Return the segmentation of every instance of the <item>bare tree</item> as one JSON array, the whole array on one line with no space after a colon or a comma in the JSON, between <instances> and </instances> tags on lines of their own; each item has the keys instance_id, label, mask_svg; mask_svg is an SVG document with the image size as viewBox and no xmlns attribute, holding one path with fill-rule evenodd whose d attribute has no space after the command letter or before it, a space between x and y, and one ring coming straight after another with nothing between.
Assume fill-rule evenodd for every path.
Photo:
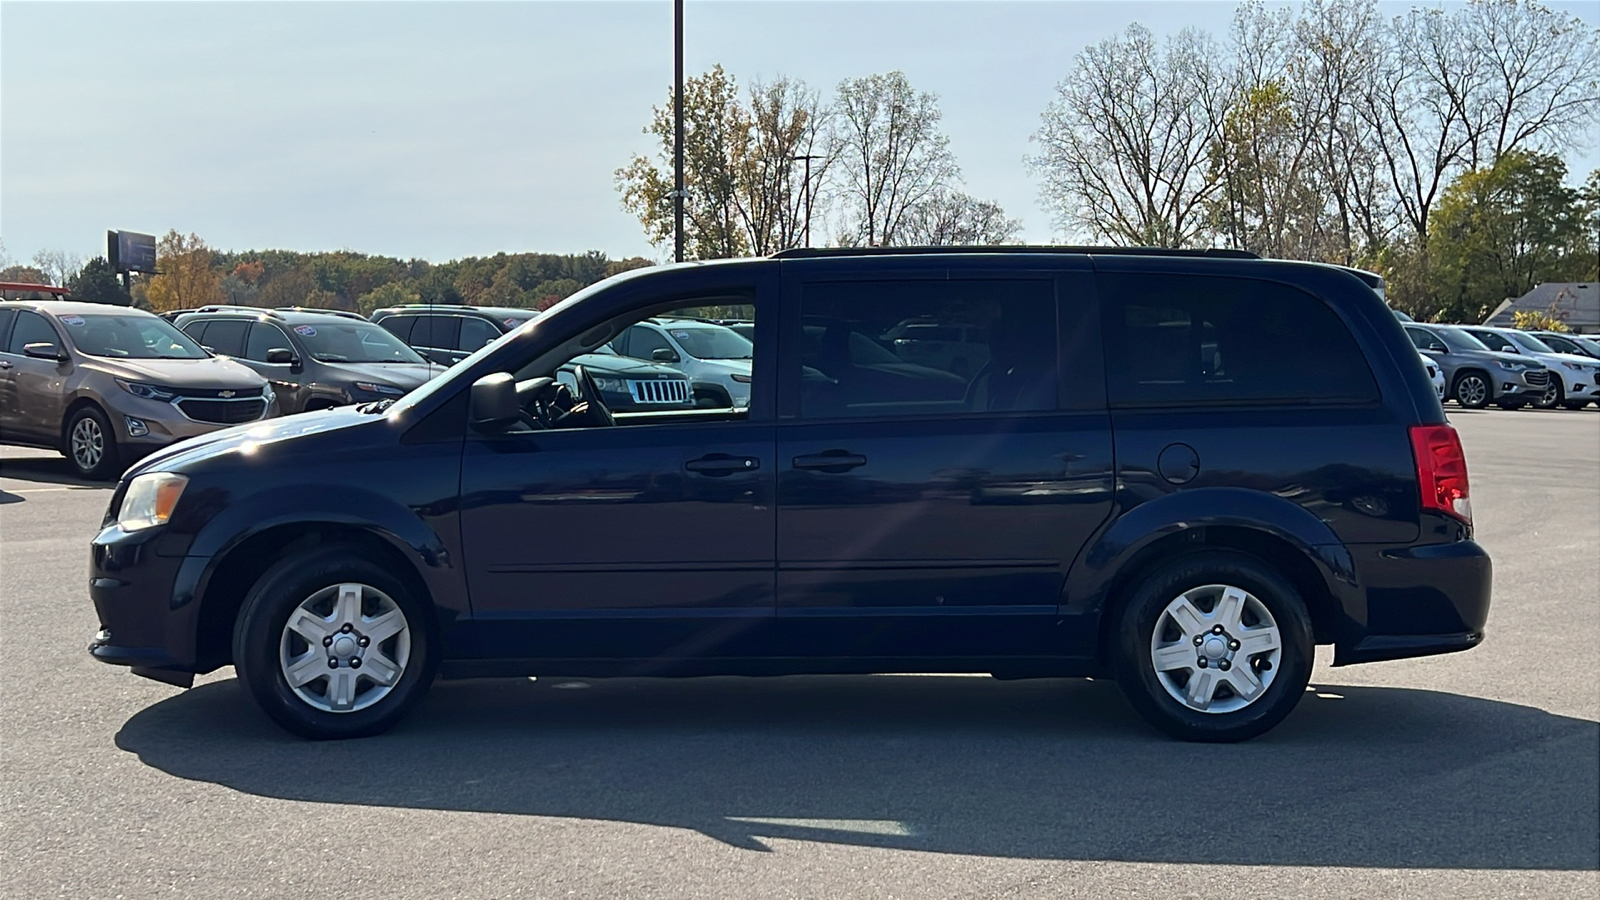
<instances>
[{"instance_id":1,"label":"bare tree","mask_svg":"<svg viewBox=\"0 0 1600 900\"><path fill-rule=\"evenodd\" d=\"M64 286L82 270L85 260L82 255L58 249L39 250L33 257L33 264L48 277L52 285Z\"/></svg>"},{"instance_id":2,"label":"bare tree","mask_svg":"<svg viewBox=\"0 0 1600 900\"><path fill-rule=\"evenodd\" d=\"M981 200L957 191L942 191L930 197L911 211L897 235L900 244L911 246L997 245L1018 242L1021 230L1021 221L1007 217L999 203Z\"/></svg>"},{"instance_id":3,"label":"bare tree","mask_svg":"<svg viewBox=\"0 0 1600 900\"><path fill-rule=\"evenodd\" d=\"M1477 0L1458 14L1465 41L1485 77L1470 105L1474 118L1467 164L1477 169L1516 149L1543 149L1546 145L1566 146L1585 138L1600 112L1600 36L1574 15L1553 11L1530 0Z\"/></svg>"},{"instance_id":4,"label":"bare tree","mask_svg":"<svg viewBox=\"0 0 1600 900\"><path fill-rule=\"evenodd\" d=\"M822 189L838 150L832 135L832 114L817 94L799 80L780 78L773 82L753 84L750 90L749 126L735 155L740 188L735 197L752 253L764 255L801 244L808 223L827 193Z\"/></svg>"},{"instance_id":5,"label":"bare tree","mask_svg":"<svg viewBox=\"0 0 1600 900\"><path fill-rule=\"evenodd\" d=\"M836 118L837 181L845 219L841 242L871 246L904 243L899 233L913 210L959 179L959 170L939 125L941 115L935 94L915 92L902 72L896 71L840 82L835 108Z\"/></svg>"},{"instance_id":6,"label":"bare tree","mask_svg":"<svg viewBox=\"0 0 1600 900\"><path fill-rule=\"evenodd\" d=\"M1207 236L1204 204L1218 189L1222 177L1208 165L1212 136L1227 109L1228 94L1216 62L1220 56L1213 40L1198 31L1184 30L1160 48L1149 29L1134 23L1123 34L1090 46L1078 56L1072 72L1057 87L1057 96L1043 113L1040 131L1034 137L1042 147L1029 163L1042 179L1043 200L1054 212L1059 229L1117 243L1178 247L1200 244Z\"/></svg>"}]
</instances>

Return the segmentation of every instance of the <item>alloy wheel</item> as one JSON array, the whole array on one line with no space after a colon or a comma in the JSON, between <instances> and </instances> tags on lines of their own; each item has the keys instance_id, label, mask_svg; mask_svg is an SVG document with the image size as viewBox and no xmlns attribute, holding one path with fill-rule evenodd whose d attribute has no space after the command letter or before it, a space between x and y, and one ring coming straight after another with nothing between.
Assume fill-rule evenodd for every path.
<instances>
[{"instance_id":1,"label":"alloy wheel","mask_svg":"<svg viewBox=\"0 0 1600 900\"><path fill-rule=\"evenodd\" d=\"M282 629L279 651L280 669L290 688L304 703L324 712L345 713L367 708L392 692L404 673L411 651L411 629L403 611L390 596L367 584L343 583L321 589L300 603L290 614Z\"/></svg>"},{"instance_id":2,"label":"alloy wheel","mask_svg":"<svg viewBox=\"0 0 1600 900\"><path fill-rule=\"evenodd\" d=\"M1487 391L1487 386L1481 378L1469 375L1461 380L1457 389L1457 399L1465 406L1477 406L1485 404L1488 400Z\"/></svg>"},{"instance_id":3,"label":"alloy wheel","mask_svg":"<svg viewBox=\"0 0 1600 900\"><path fill-rule=\"evenodd\" d=\"M1283 642L1279 627L1264 603L1248 591L1234 585L1212 584L1189 589L1169 602L1157 619L1150 645L1150 661L1159 682L1170 696L1191 710L1221 715L1243 709L1265 695L1280 668Z\"/></svg>"},{"instance_id":4,"label":"alloy wheel","mask_svg":"<svg viewBox=\"0 0 1600 900\"><path fill-rule=\"evenodd\" d=\"M94 470L100 463L105 451L105 436L98 422L90 415L81 416L73 426L70 437L70 448L73 460L80 470L86 472Z\"/></svg>"}]
</instances>

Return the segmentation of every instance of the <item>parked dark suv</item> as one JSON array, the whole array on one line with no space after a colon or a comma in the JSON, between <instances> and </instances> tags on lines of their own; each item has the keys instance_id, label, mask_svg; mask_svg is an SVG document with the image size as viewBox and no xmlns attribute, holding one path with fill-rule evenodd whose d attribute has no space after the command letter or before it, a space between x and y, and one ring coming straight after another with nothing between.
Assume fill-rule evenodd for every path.
<instances>
[{"instance_id":1,"label":"parked dark suv","mask_svg":"<svg viewBox=\"0 0 1600 900\"><path fill-rule=\"evenodd\" d=\"M91 594L102 623L90 653L175 685L232 662L252 698L285 729L319 739L383 731L419 700L435 677L987 672L1001 678L1114 675L1143 716L1178 738L1228 742L1262 733L1287 715L1306 689L1316 644L1332 644L1335 666L1461 650L1481 642L1490 599L1490 560L1474 541L1463 449L1399 323L1360 280L1330 267L1246 258L1236 253L1009 247L1001 250L791 251L766 259L658 267L623 274L587 288L405 398L196 439L150 458L123 478L92 547ZM628 414L610 410L578 358L645 318L730 306L755 309L751 406ZM937 355L900 363L888 333L903 322L938 322L985 346L961 375ZM564 366L575 370L576 391L555 379Z\"/></svg>"},{"instance_id":2,"label":"parked dark suv","mask_svg":"<svg viewBox=\"0 0 1600 900\"><path fill-rule=\"evenodd\" d=\"M434 362L452 366L538 315L538 310L447 305L412 305L375 310L372 320L411 345L415 350ZM576 388L572 365L583 365L592 376L609 410L627 412L691 408L695 405L687 376L673 367L621 357L608 344L572 359L555 376L570 389Z\"/></svg>"},{"instance_id":3,"label":"parked dark suv","mask_svg":"<svg viewBox=\"0 0 1600 900\"><path fill-rule=\"evenodd\" d=\"M324 310L280 309L216 306L177 316L173 323L207 349L248 366L270 381L285 414L398 398L445 369L429 363L393 335L356 314Z\"/></svg>"}]
</instances>

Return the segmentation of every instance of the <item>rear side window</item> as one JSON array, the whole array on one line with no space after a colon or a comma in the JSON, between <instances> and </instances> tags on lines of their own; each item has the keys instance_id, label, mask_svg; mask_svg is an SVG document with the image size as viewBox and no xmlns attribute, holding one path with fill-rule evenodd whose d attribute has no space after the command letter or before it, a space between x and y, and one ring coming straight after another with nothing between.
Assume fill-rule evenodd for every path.
<instances>
[{"instance_id":1,"label":"rear side window","mask_svg":"<svg viewBox=\"0 0 1600 900\"><path fill-rule=\"evenodd\" d=\"M418 316L408 341L413 346L442 350L456 350L460 318L455 316L437 315Z\"/></svg>"},{"instance_id":2,"label":"rear side window","mask_svg":"<svg viewBox=\"0 0 1600 900\"><path fill-rule=\"evenodd\" d=\"M880 281L808 283L803 289L799 340L801 415L806 418L944 415L1055 409L1057 404L1056 315L1053 282L1017 280L955 280L951 281Z\"/></svg>"},{"instance_id":3,"label":"rear side window","mask_svg":"<svg viewBox=\"0 0 1600 900\"><path fill-rule=\"evenodd\" d=\"M7 352L22 355L26 345L32 343L50 343L60 347L60 338L42 315L26 310L19 310L17 316L13 331L7 345Z\"/></svg>"},{"instance_id":4,"label":"rear side window","mask_svg":"<svg viewBox=\"0 0 1600 900\"><path fill-rule=\"evenodd\" d=\"M1217 403L1314 402L1369 402L1378 399L1378 390L1365 357L1339 317L1318 298L1290 286L1250 279L1199 276L1119 275L1101 276L1106 305L1106 329L1108 392L1114 406L1152 406Z\"/></svg>"},{"instance_id":5,"label":"rear side window","mask_svg":"<svg viewBox=\"0 0 1600 900\"><path fill-rule=\"evenodd\" d=\"M404 341L411 344L411 334L417 317L400 315L402 316L387 316L377 323Z\"/></svg>"},{"instance_id":6,"label":"rear side window","mask_svg":"<svg viewBox=\"0 0 1600 900\"><path fill-rule=\"evenodd\" d=\"M208 325L204 334L204 345L212 349L217 354L235 357L243 356L246 329L250 323L244 320L212 320Z\"/></svg>"},{"instance_id":7,"label":"rear side window","mask_svg":"<svg viewBox=\"0 0 1600 900\"><path fill-rule=\"evenodd\" d=\"M490 323L484 320L475 318L462 318L460 325L458 348L466 352L474 352L499 338L502 333Z\"/></svg>"}]
</instances>

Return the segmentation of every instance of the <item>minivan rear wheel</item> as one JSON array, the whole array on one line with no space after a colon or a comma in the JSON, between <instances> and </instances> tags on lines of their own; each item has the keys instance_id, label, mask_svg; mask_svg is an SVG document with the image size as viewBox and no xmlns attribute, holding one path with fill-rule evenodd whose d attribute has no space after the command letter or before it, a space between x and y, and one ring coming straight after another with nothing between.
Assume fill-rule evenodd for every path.
<instances>
[{"instance_id":1,"label":"minivan rear wheel","mask_svg":"<svg viewBox=\"0 0 1600 900\"><path fill-rule=\"evenodd\" d=\"M86 405L74 412L65 425L65 455L75 472L82 478L96 481L113 479L118 473L119 454L113 429L107 416L96 406Z\"/></svg>"},{"instance_id":2,"label":"minivan rear wheel","mask_svg":"<svg viewBox=\"0 0 1600 900\"><path fill-rule=\"evenodd\" d=\"M1256 557L1230 551L1210 551L1181 557L1158 568L1132 590L1116 625L1114 653L1117 679L1132 704L1149 723L1172 736L1189 741L1230 742L1256 737L1278 724L1298 703L1312 673L1314 639L1303 600L1290 582Z\"/></svg>"},{"instance_id":3,"label":"minivan rear wheel","mask_svg":"<svg viewBox=\"0 0 1600 900\"><path fill-rule=\"evenodd\" d=\"M337 545L289 555L268 569L247 595L235 626L233 656L237 675L261 709L285 730L312 739L334 739L367 736L383 732L404 716L429 689L437 662L428 606L407 584L351 547Z\"/></svg>"}]
</instances>

